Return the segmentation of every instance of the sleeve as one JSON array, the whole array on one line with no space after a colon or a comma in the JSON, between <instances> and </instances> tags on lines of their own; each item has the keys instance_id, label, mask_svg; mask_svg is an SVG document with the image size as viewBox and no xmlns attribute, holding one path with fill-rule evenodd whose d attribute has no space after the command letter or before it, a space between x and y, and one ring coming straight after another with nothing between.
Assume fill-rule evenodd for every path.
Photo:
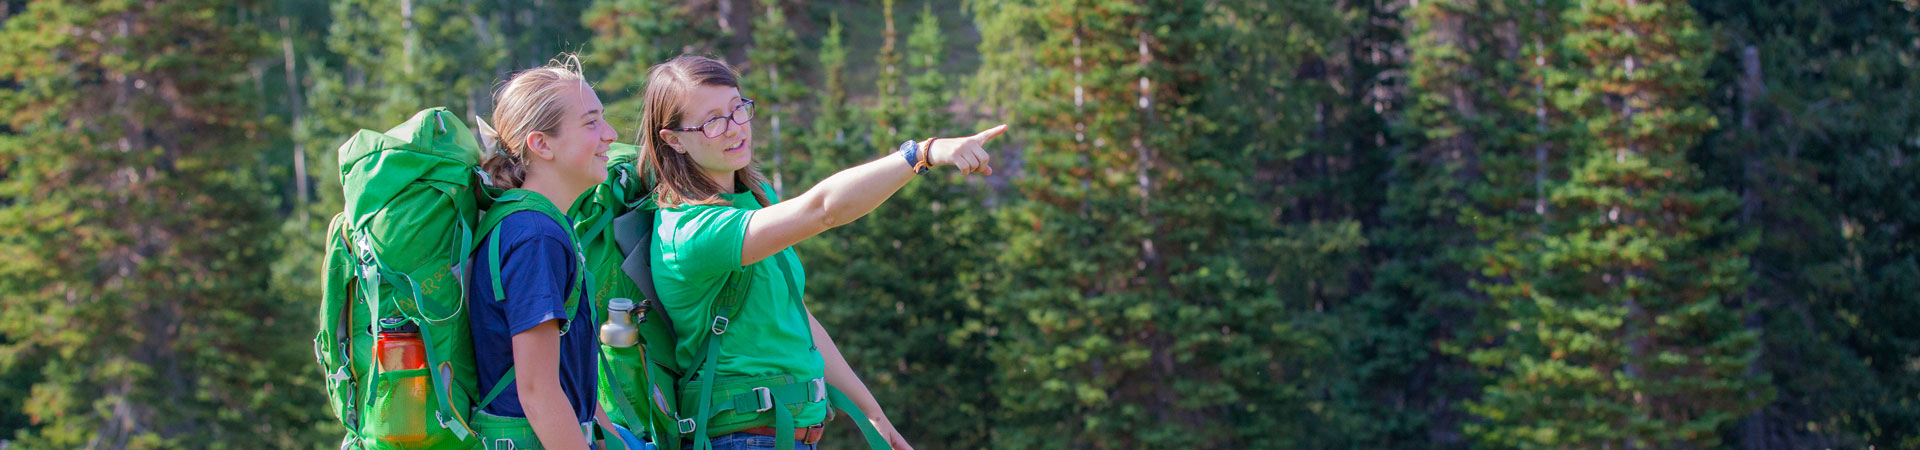
<instances>
[{"instance_id":1,"label":"sleeve","mask_svg":"<svg viewBox=\"0 0 1920 450\"><path fill-rule=\"evenodd\" d=\"M564 309L565 289L572 280L568 270L573 262L570 249L565 243L545 235L537 235L505 250L502 255L501 268L502 283L507 295L504 306L505 320L510 335L516 335L550 320L567 318Z\"/></svg>"},{"instance_id":2,"label":"sleeve","mask_svg":"<svg viewBox=\"0 0 1920 450\"><path fill-rule=\"evenodd\" d=\"M671 224L674 228L671 241L671 255L666 255L684 276L690 279L704 278L739 269L742 265L740 259L746 228L755 211L723 206L689 206L675 214Z\"/></svg>"}]
</instances>

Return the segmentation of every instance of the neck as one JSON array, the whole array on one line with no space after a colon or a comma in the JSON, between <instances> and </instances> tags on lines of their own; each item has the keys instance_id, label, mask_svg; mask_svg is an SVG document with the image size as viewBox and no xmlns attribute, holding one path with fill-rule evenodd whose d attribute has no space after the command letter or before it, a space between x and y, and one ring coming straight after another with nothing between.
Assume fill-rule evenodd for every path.
<instances>
[{"instance_id":1,"label":"neck","mask_svg":"<svg viewBox=\"0 0 1920 450\"><path fill-rule=\"evenodd\" d=\"M707 175L720 189L720 193L735 193L735 174L732 172L721 172L707 171Z\"/></svg>"},{"instance_id":2,"label":"neck","mask_svg":"<svg viewBox=\"0 0 1920 450\"><path fill-rule=\"evenodd\" d=\"M521 188L541 194L556 206L563 215L567 214L572 204L584 191L584 189L566 186L556 180L551 181L543 177L530 177L522 184Z\"/></svg>"}]
</instances>

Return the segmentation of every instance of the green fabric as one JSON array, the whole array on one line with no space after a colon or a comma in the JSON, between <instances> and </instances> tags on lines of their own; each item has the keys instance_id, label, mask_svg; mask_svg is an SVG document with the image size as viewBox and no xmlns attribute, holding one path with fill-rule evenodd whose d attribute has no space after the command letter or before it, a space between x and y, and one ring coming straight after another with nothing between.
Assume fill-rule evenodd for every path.
<instances>
[{"instance_id":1,"label":"green fabric","mask_svg":"<svg viewBox=\"0 0 1920 450\"><path fill-rule=\"evenodd\" d=\"M586 191L568 208L567 215L574 220L573 230L585 257L584 268L594 275L590 289L592 305L596 313L604 311L612 298L626 298L637 302L645 296L633 279L622 274L621 267L627 256L616 238L621 230L614 225L615 219L633 213L636 207L651 210L651 202L646 200L652 185L635 167L639 148L633 145L615 143L608 148L607 179ZM618 422L636 430L648 429L645 418L628 405L647 403L642 372L638 371L641 347L621 348L601 345L603 365L598 375L600 389L597 395L600 405Z\"/></svg>"},{"instance_id":2,"label":"green fabric","mask_svg":"<svg viewBox=\"0 0 1920 450\"><path fill-rule=\"evenodd\" d=\"M478 411L472 422L474 428L482 437L482 450L539 450L544 448L537 435L526 418L500 416ZM596 439L594 429L598 424L581 424L581 431L591 445ZM626 450L617 437L604 441L611 450ZM611 431L607 431L608 436L612 435Z\"/></svg>"},{"instance_id":3,"label":"green fabric","mask_svg":"<svg viewBox=\"0 0 1920 450\"><path fill-rule=\"evenodd\" d=\"M465 420L476 383L464 288L459 271L467 263L480 210L488 206L488 197L474 190L480 147L461 120L442 107L425 110L386 132L358 131L338 152L345 209L331 224L326 240L328 248L315 351L327 379L329 401L349 432L348 440L370 449L399 448L382 443L380 434L400 424L425 424L437 444L405 448L465 448L473 442ZM382 373L372 355L381 318L403 318L420 327L428 368L406 374L423 378L431 390L431 404L417 418L375 414L382 401L394 405L392 375Z\"/></svg>"},{"instance_id":4,"label":"green fabric","mask_svg":"<svg viewBox=\"0 0 1920 450\"><path fill-rule=\"evenodd\" d=\"M524 211L539 211L558 224L568 235L569 240L575 245L576 258L584 260L584 256L580 249L579 238L567 224L567 220L553 203L543 195L533 191L522 189L513 189L503 193L481 219L479 228L482 233L491 235L486 263L494 282L496 301L507 301L506 296L498 281L502 278L500 271L501 262L498 246L498 225L512 214ZM574 326L571 319L579 307L580 290L592 282L594 275L583 266L571 283L563 305L565 318L560 328L563 335Z\"/></svg>"},{"instance_id":5,"label":"green fabric","mask_svg":"<svg viewBox=\"0 0 1920 450\"><path fill-rule=\"evenodd\" d=\"M724 195L736 206L679 206L658 211L651 255L653 282L676 329L676 367L695 367L699 362L696 353L708 346L710 307L731 273L742 272L751 278L743 304L715 349L721 355L713 376L701 379L789 375L801 380L824 376L824 361L812 342L811 330L801 296L805 283L805 272L791 248L744 268L738 262L747 222L760 207L750 193ZM800 425L819 424L826 419L827 406L813 403L793 415Z\"/></svg>"}]
</instances>

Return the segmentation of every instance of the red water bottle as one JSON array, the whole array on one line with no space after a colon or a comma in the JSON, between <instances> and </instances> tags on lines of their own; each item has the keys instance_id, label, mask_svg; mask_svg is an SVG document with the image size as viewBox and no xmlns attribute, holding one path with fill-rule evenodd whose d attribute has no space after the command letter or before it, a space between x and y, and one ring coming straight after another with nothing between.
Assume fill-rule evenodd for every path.
<instances>
[{"instance_id":1,"label":"red water bottle","mask_svg":"<svg viewBox=\"0 0 1920 450\"><path fill-rule=\"evenodd\" d=\"M426 374L395 379L384 405L385 433L380 439L392 443L414 443L426 440L429 436L426 421L430 393ZM415 324L400 318L389 318L381 321L382 329L376 342L376 357L383 372L404 370L421 369L426 368L425 345Z\"/></svg>"}]
</instances>

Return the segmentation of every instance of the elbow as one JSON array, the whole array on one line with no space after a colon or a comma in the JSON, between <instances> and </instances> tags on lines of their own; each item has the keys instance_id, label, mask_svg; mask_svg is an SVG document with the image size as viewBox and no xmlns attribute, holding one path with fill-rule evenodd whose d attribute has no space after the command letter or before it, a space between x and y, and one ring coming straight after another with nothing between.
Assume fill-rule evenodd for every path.
<instances>
[{"instance_id":1,"label":"elbow","mask_svg":"<svg viewBox=\"0 0 1920 450\"><path fill-rule=\"evenodd\" d=\"M858 217L838 205L828 202L823 199L818 199L811 202L808 209L813 212L813 218L810 222L816 227L816 232L823 231L847 224Z\"/></svg>"},{"instance_id":2,"label":"elbow","mask_svg":"<svg viewBox=\"0 0 1920 450\"><path fill-rule=\"evenodd\" d=\"M516 382L516 392L522 401L532 402L536 402L547 394L546 390L545 383L538 383Z\"/></svg>"}]
</instances>

